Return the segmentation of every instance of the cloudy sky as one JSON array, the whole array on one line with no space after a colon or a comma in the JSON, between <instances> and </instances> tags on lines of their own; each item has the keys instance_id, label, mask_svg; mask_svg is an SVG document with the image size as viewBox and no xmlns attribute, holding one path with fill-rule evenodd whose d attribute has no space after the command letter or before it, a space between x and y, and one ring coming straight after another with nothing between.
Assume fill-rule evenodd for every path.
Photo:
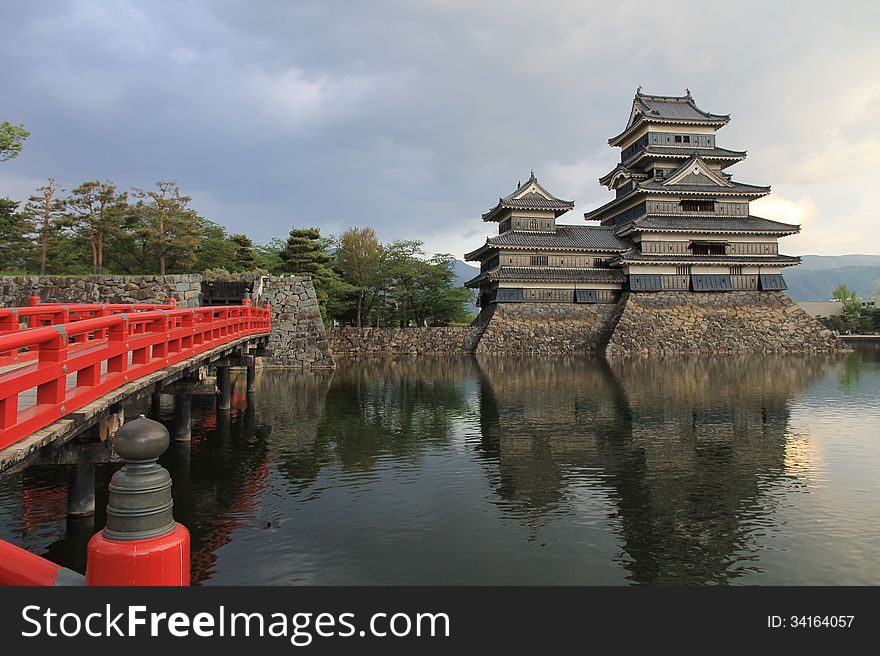
<instances>
[{"instance_id":1,"label":"cloudy sky","mask_svg":"<svg viewBox=\"0 0 880 656\"><path fill-rule=\"evenodd\" d=\"M584 212L611 198L596 179L612 168L619 155L606 141L624 127L637 85L652 93L681 94L687 86L703 110L733 115L719 136L719 146L749 150L749 158L732 169L736 180L773 186L773 195L753 204L753 214L803 224L802 234L785 239L783 251L794 254L880 253L880 38L879 2L656 2L391 0L366 2L321 0L2 1L3 36L0 40L0 119L25 124L32 134L19 158L0 165L0 194L22 199L51 175L69 188L88 179L112 179L125 188L176 179L202 214L261 242L285 235L292 225L315 225L334 235L352 225L373 225L382 240L423 239L428 249L462 255L494 231L479 216L533 170L550 191L578 205L563 221L580 223Z\"/></svg>"}]
</instances>

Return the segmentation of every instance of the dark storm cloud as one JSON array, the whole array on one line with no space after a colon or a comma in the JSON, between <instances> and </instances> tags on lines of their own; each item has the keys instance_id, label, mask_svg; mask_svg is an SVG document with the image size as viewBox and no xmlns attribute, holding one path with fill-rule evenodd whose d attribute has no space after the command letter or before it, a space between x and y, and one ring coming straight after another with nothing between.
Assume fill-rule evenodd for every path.
<instances>
[{"instance_id":1,"label":"dark storm cloud","mask_svg":"<svg viewBox=\"0 0 880 656\"><path fill-rule=\"evenodd\" d=\"M291 225L318 225L331 234L351 225L373 225L383 239L424 238L432 249L460 253L480 243L486 231L478 216L533 168L553 192L576 200L580 211L608 198L595 179L612 166L616 155L604 142L624 126L635 86L643 83L647 91L679 93L689 86L704 109L735 114L722 139L732 148L751 148L750 160L738 166L740 179L774 186L796 211L839 203L840 185L827 185L835 151L865 140L865 130L847 130L847 125L867 126L874 150L858 155L875 167L878 87L869 74L878 49L863 37L878 16L870 3L841 20L830 10L794 3L696 3L687 11L671 3L498 2L95 2L15 3L4 9L7 35L0 43L3 90L0 119L24 122L33 133L22 156L0 168L0 191L21 197L36 182L51 175L71 186L86 179L111 178L123 185L147 186L160 179L178 179L203 214L260 241L285 234ZM828 132L835 146L805 149L802 131L830 121L845 100L859 109ZM782 166L794 154L804 166ZM860 209L852 205L848 213L858 222Z\"/></svg>"}]
</instances>

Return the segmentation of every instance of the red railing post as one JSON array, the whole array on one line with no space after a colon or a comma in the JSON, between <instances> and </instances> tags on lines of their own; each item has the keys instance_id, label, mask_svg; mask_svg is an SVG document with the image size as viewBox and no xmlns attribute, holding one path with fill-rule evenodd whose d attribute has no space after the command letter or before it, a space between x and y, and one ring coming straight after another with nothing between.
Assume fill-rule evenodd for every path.
<instances>
[{"instance_id":1,"label":"red railing post","mask_svg":"<svg viewBox=\"0 0 880 656\"><path fill-rule=\"evenodd\" d=\"M66 393L67 366L65 362L68 356L68 341L66 328L62 325L52 326L58 334L49 342L40 344L38 360L40 369L52 369L56 372L52 379L37 386L37 405L50 405L57 406L60 414L66 412L63 405Z\"/></svg>"},{"instance_id":2,"label":"red railing post","mask_svg":"<svg viewBox=\"0 0 880 656\"><path fill-rule=\"evenodd\" d=\"M38 306L36 305L40 304L40 300L41 300L39 295L33 295L29 297L29 306L33 307L34 306Z\"/></svg>"}]
</instances>

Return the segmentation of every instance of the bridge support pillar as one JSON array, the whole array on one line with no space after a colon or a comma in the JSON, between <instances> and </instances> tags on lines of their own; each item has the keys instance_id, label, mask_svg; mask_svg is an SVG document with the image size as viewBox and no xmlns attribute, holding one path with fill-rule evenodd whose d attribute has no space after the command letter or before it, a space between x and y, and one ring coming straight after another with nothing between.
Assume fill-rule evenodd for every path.
<instances>
[{"instance_id":1,"label":"bridge support pillar","mask_svg":"<svg viewBox=\"0 0 880 656\"><path fill-rule=\"evenodd\" d=\"M229 366L218 366L216 369L216 377L218 390L217 407L218 410L230 410L231 406L231 391L230 370Z\"/></svg>"},{"instance_id":2,"label":"bridge support pillar","mask_svg":"<svg viewBox=\"0 0 880 656\"><path fill-rule=\"evenodd\" d=\"M150 417L157 419L159 418L161 410L161 394L159 391L155 391L151 394L150 401Z\"/></svg>"},{"instance_id":3,"label":"bridge support pillar","mask_svg":"<svg viewBox=\"0 0 880 656\"><path fill-rule=\"evenodd\" d=\"M246 366L246 393L249 394L255 393L256 389L255 377L256 377L255 369L255 365L252 361L252 363Z\"/></svg>"},{"instance_id":4,"label":"bridge support pillar","mask_svg":"<svg viewBox=\"0 0 880 656\"><path fill-rule=\"evenodd\" d=\"M73 517L81 517L91 515L95 513L95 468L93 464L75 464L68 467L67 506L67 515Z\"/></svg>"},{"instance_id":5,"label":"bridge support pillar","mask_svg":"<svg viewBox=\"0 0 880 656\"><path fill-rule=\"evenodd\" d=\"M174 410L173 437L175 441L182 442L187 442L191 440L191 420L192 416L191 395L189 394L181 393L174 396Z\"/></svg>"}]
</instances>

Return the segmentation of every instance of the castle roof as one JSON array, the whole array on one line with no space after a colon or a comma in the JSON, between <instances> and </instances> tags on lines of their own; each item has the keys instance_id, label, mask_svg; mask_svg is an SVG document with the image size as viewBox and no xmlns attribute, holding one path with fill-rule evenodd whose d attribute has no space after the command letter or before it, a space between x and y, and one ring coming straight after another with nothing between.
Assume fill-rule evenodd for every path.
<instances>
[{"instance_id":1,"label":"castle roof","mask_svg":"<svg viewBox=\"0 0 880 656\"><path fill-rule=\"evenodd\" d=\"M678 255L656 254L645 254L634 248L613 258L611 263L617 265L653 263L651 264L693 264L727 266L734 264L768 265L777 266L793 266L800 263L801 258L796 256L776 255L769 256L733 255L698 255L688 254Z\"/></svg>"},{"instance_id":2,"label":"castle roof","mask_svg":"<svg viewBox=\"0 0 880 656\"><path fill-rule=\"evenodd\" d=\"M510 249L540 249L545 250L622 252L632 247L632 243L615 235L613 228L598 226L569 226L557 226L555 232L533 232L511 231L489 238L483 246L465 255L466 260L475 260L488 250L501 248Z\"/></svg>"},{"instance_id":3,"label":"castle roof","mask_svg":"<svg viewBox=\"0 0 880 656\"><path fill-rule=\"evenodd\" d=\"M708 216L704 217L673 215L664 216L650 215L640 218L617 229L617 236L625 236L637 231L679 232L697 233L701 232L729 234L761 234L788 235L798 233L801 226L774 221L757 216L739 217L728 217Z\"/></svg>"},{"instance_id":4,"label":"castle roof","mask_svg":"<svg viewBox=\"0 0 880 656\"><path fill-rule=\"evenodd\" d=\"M712 114L701 109L696 105L688 89L684 96L668 96L644 94L639 87L634 98L630 115L626 128L618 135L609 139L608 143L613 146L618 145L623 141L642 124L646 122L655 123L705 125L721 127L731 120L729 115Z\"/></svg>"},{"instance_id":5,"label":"castle roof","mask_svg":"<svg viewBox=\"0 0 880 656\"><path fill-rule=\"evenodd\" d=\"M467 286L477 286L484 281L507 280L522 281L575 282L596 282L621 283L625 281L625 276L620 269L599 268L535 267L501 266L480 274L465 284Z\"/></svg>"},{"instance_id":6,"label":"castle roof","mask_svg":"<svg viewBox=\"0 0 880 656\"><path fill-rule=\"evenodd\" d=\"M727 161L731 160L740 161L746 158L748 151L738 151L721 148L687 148L668 146L647 145L625 160L622 165L630 166L647 156L667 158L688 158L694 155L699 155L702 159Z\"/></svg>"},{"instance_id":7,"label":"castle roof","mask_svg":"<svg viewBox=\"0 0 880 656\"><path fill-rule=\"evenodd\" d=\"M497 205L481 216L484 221L497 221L504 210L524 209L529 210L552 210L557 217L575 207L574 201L568 201L557 198L551 194L539 184L534 172L531 172L530 178L523 184L518 184L517 189L506 196L500 198Z\"/></svg>"}]
</instances>

